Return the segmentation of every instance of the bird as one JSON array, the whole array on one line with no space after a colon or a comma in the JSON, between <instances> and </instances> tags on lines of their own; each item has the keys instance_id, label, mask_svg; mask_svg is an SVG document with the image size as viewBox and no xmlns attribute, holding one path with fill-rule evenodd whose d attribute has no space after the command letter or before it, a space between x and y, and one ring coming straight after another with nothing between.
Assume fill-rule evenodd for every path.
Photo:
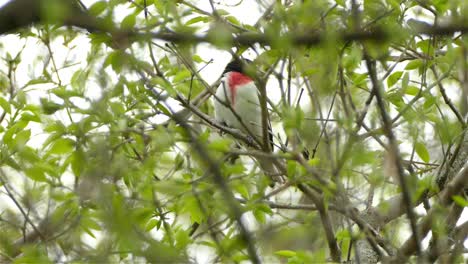
<instances>
[{"instance_id":1,"label":"bird","mask_svg":"<svg viewBox=\"0 0 468 264\"><path fill-rule=\"evenodd\" d=\"M222 74L221 82L215 93L214 100L214 104L215 120L220 123L226 126L237 129L251 137L254 141L263 142L262 111L260 105L259 91L253 79L245 71L247 65L253 63L249 60L233 59L226 66ZM271 178L273 182L282 182L282 178L279 174L272 159L267 157L255 157L262 171ZM270 150L274 150L272 128L268 121L268 126Z\"/></svg>"}]
</instances>

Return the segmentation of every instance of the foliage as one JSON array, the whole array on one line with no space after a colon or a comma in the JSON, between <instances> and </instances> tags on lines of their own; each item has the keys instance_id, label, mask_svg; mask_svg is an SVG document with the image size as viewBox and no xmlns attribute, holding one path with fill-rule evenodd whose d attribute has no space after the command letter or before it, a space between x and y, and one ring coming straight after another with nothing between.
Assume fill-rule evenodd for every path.
<instances>
[{"instance_id":1,"label":"foliage","mask_svg":"<svg viewBox=\"0 0 468 264\"><path fill-rule=\"evenodd\" d=\"M1 31L0 98L0 198L0 259L18 262L187 262L191 260L219 262L257 261L299 263L356 260L356 248L362 241L381 248L377 259L462 260L467 221L460 217L467 200L462 191L466 182L447 188L465 174L468 145L465 141L468 85L466 22L468 4L461 0L439 1L394 0L334 1L274 1L265 7L262 1L222 1L198 8L199 1L125 0L92 1L84 11L77 1L43 1L38 16L12 30ZM222 74L216 67L228 63L227 53L254 59L254 73L257 83L266 83L270 116L275 138L275 159L287 182L271 188L269 178L256 166L252 155L273 155L248 146L246 137L212 122L213 110L210 92L220 83L211 76ZM420 233L413 248L409 236L427 220L432 219L430 245L420 245L425 233ZM245 23L233 11L239 8L260 10L258 23ZM16 8L14 1L0 9L0 18ZM440 169L450 163L462 165L446 171ZM448 201L439 200L436 194L448 195ZM438 180L441 173L449 178L445 181ZM309 151L308 158L301 155L305 148ZM393 198L403 201L395 206Z\"/></svg>"}]
</instances>

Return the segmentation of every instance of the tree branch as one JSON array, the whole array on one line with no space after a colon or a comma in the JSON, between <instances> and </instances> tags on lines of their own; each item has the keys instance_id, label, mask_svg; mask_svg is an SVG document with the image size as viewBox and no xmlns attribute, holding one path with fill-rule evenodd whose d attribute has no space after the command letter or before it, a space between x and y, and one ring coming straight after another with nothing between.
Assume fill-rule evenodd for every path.
<instances>
[{"instance_id":1,"label":"tree branch","mask_svg":"<svg viewBox=\"0 0 468 264\"><path fill-rule=\"evenodd\" d=\"M101 19L92 16L80 8L75 1L69 0L63 3L67 11L65 15L50 18L46 21L41 15L41 5L46 5L50 2L46 0L12 0L0 9L0 35L13 32L19 29L33 24L46 22L78 27L85 29L91 32L97 32L109 33L116 38L126 38L136 40L148 38L153 38L175 43L208 43L215 44L219 41L215 39L209 34L201 35L188 33L172 32L164 32L142 33L131 31L120 30L115 26L110 26ZM261 45L270 45L273 43L283 43L283 41L299 46L310 46L317 45L324 42L327 38L325 33L307 33L289 32L285 34L271 37L263 33L249 32L244 32L232 37L228 42L234 45L249 46L257 43ZM339 41L347 42L371 40L379 42L385 41L392 38L393 33L379 28L376 28L364 31L355 31L343 30L337 34ZM411 35L418 35L448 36L458 32L463 34L468 32L468 24L454 24L433 26L429 25L423 26L413 30L408 30Z\"/></svg>"},{"instance_id":2,"label":"tree branch","mask_svg":"<svg viewBox=\"0 0 468 264\"><path fill-rule=\"evenodd\" d=\"M319 212L320 217L324 230L330 251L331 257L334 262L341 262L341 251L337 243L334 232L330 217L323 203L324 203L323 197L320 195L316 195L307 185L303 184L298 184L298 188L313 201L316 207Z\"/></svg>"},{"instance_id":3,"label":"tree branch","mask_svg":"<svg viewBox=\"0 0 468 264\"><path fill-rule=\"evenodd\" d=\"M416 217L413 211L412 201L401 161L401 158L395 136L392 130L392 125L391 120L385 108L385 105L382 94L382 90L378 81L375 66L367 52L364 48L364 56L376 99L378 107L380 111L385 133L388 139L390 154L393 155L398 174L399 183L402 190L403 199L405 203L405 207L410 223L411 229L413 234L412 238L414 241L418 255L421 252L419 235L416 229Z\"/></svg>"},{"instance_id":4,"label":"tree branch","mask_svg":"<svg viewBox=\"0 0 468 264\"><path fill-rule=\"evenodd\" d=\"M439 196L439 206L445 207L449 206L452 202L452 196L456 195L462 191L465 186L466 188L468 181L468 164L465 164L463 168L459 171L452 181L449 182L443 192ZM431 228L431 224L433 219L433 215L435 214L437 210L434 205L424 218L421 219L417 226L417 231L420 236L424 238ZM398 252L399 252L398 256L400 260L405 260L409 256L416 250L416 246L415 242L413 238L409 238L401 247Z\"/></svg>"}]
</instances>

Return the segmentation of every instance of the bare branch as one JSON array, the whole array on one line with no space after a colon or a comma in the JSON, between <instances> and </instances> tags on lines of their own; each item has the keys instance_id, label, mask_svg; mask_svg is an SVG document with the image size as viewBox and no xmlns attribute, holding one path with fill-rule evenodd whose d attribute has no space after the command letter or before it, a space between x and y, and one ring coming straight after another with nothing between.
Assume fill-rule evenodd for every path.
<instances>
[{"instance_id":1,"label":"bare branch","mask_svg":"<svg viewBox=\"0 0 468 264\"><path fill-rule=\"evenodd\" d=\"M416 217L413 211L412 201L401 161L401 157L399 151L397 142L392 130L392 126L391 121L387 112L385 108L385 104L383 99L382 92L380 85L377 78L375 67L365 49L364 52L364 56L372 84L374 93L376 97L378 107L380 111L385 133L388 139L389 143L390 152L393 156L395 161L395 165L398 171L398 177L400 186L401 186L403 198L405 203L406 212L410 221L410 225L413 233L412 239L414 240L418 254L420 254L421 250L420 245L420 239L416 229Z\"/></svg>"},{"instance_id":2,"label":"bare branch","mask_svg":"<svg viewBox=\"0 0 468 264\"><path fill-rule=\"evenodd\" d=\"M325 233L328 243L328 247L329 247L332 259L335 262L341 262L341 251L337 243L334 232L333 227L331 224L330 216L324 206L324 202L323 197L314 193L307 185L303 184L298 184L298 188L313 201L319 213Z\"/></svg>"},{"instance_id":3,"label":"bare branch","mask_svg":"<svg viewBox=\"0 0 468 264\"><path fill-rule=\"evenodd\" d=\"M466 164L449 183L439 196L439 206L446 207L450 205L453 201L452 196L456 195L462 191L465 186L466 188L468 181L468 164ZM433 216L436 212L436 210L433 206L424 218L421 219L417 226L417 231L420 236L423 237L427 234L431 227ZM402 260L406 259L409 256L416 250L416 245L414 239L410 238L403 244L399 250L399 258Z\"/></svg>"}]
</instances>

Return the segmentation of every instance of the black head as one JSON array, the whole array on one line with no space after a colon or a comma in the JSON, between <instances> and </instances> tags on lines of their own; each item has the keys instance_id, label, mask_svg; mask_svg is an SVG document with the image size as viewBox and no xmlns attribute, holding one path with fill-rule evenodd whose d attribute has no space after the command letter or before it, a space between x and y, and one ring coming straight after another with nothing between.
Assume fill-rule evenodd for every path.
<instances>
[{"instance_id":1,"label":"black head","mask_svg":"<svg viewBox=\"0 0 468 264\"><path fill-rule=\"evenodd\" d=\"M246 64L251 64L252 62L252 61L247 59L243 60L235 59L228 63L223 73L224 74L228 72L235 72L246 73L244 72Z\"/></svg>"}]
</instances>

